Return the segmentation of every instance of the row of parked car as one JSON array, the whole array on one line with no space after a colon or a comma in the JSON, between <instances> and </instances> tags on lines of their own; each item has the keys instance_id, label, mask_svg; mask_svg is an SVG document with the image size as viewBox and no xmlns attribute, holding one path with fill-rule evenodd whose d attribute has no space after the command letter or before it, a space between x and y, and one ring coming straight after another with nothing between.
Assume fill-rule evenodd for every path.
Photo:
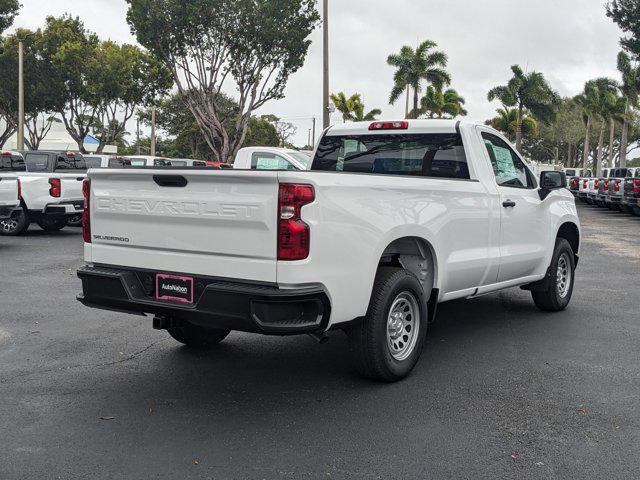
<instances>
[{"instance_id":1,"label":"row of parked car","mask_svg":"<svg viewBox=\"0 0 640 480\"><path fill-rule=\"evenodd\" d=\"M589 204L640 216L640 167L630 167L628 168L604 168L600 177L594 177L589 170L585 171L580 169L565 169L568 179L568 187L575 197Z\"/></svg>"},{"instance_id":2,"label":"row of parked car","mask_svg":"<svg viewBox=\"0 0 640 480\"><path fill-rule=\"evenodd\" d=\"M0 235L22 235L34 222L47 231L56 231L68 226L81 226L84 203L82 183L89 168L201 168L222 169L226 168L283 170L305 170L310 160L310 153L274 147L248 147L239 151L232 166L211 161L139 155L125 156L90 154L83 155L76 152L38 151L0 151Z\"/></svg>"}]
</instances>

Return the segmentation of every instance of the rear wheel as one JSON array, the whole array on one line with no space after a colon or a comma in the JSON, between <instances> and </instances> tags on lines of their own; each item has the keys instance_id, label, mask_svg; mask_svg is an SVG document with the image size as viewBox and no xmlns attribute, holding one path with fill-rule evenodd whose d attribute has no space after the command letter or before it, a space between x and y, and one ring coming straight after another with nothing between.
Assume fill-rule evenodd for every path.
<instances>
[{"instance_id":1,"label":"rear wheel","mask_svg":"<svg viewBox=\"0 0 640 480\"><path fill-rule=\"evenodd\" d=\"M366 317L362 322L348 331L352 358L359 373L368 378L380 381L391 382L400 380L410 373L419 359L423 345L427 327L427 300L422 286L416 277L402 268L382 267L378 271Z\"/></svg>"},{"instance_id":2,"label":"rear wheel","mask_svg":"<svg viewBox=\"0 0 640 480\"><path fill-rule=\"evenodd\" d=\"M30 219L28 213L25 208L21 208L16 215L15 213L11 218L4 220L0 221L0 235L11 236L17 236L22 234L27 231L30 224Z\"/></svg>"},{"instance_id":3,"label":"rear wheel","mask_svg":"<svg viewBox=\"0 0 640 480\"><path fill-rule=\"evenodd\" d=\"M46 218L46 217L37 221L37 223L43 230L48 231L58 231L64 228L67 224L66 218Z\"/></svg>"},{"instance_id":4,"label":"rear wheel","mask_svg":"<svg viewBox=\"0 0 640 480\"><path fill-rule=\"evenodd\" d=\"M217 329L206 329L202 327L187 323L178 327L172 327L167 330L172 337L179 342L184 344L189 347L194 348L209 348L218 344L226 338L230 332L229 330Z\"/></svg>"},{"instance_id":5,"label":"rear wheel","mask_svg":"<svg viewBox=\"0 0 640 480\"><path fill-rule=\"evenodd\" d=\"M82 225L82 215L76 215L72 217L70 217L67 221L67 225L71 227L81 227Z\"/></svg>"},{"instance_id":6,"label":"rear wheel","mask_svg":"<svg viewBox=\"0 0 640 480\"><path fill-rule=\"evenodd\" d=\"M631 209L631 213L636 216L640 216L640 206L633 206Z\"/></svg>"},{"instance_id":7,"label":"rear wheel","mask_svg":"<svg viewBox=\"0 0 640 480\"><path fill-rule=\"evenodd\" d=\"M546 311L560 311L565 309L569 304L572 294L575 276L575 259L573 250L567 240L563 238L557 238L555 248L551 264L551 275L548 280L548 284L546 290L536 290L532 291L532 295L534 302L539 309Z\"/></svg>"}]
</instances>

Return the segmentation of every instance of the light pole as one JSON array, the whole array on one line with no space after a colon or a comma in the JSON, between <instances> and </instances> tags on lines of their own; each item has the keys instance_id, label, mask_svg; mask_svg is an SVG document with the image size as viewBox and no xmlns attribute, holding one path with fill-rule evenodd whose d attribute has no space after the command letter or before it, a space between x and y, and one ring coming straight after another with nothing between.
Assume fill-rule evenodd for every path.
<instances>
[{"instance_id":1,"label":"light pole","mask_svg":"<svg viewBox=\"0 0 640 480\"><path fill-rule=\"evenodd\" d=\"M21 40L18 45L18 118L17 141L17 150L24 150L24 46Z\"/></svg>"},{"instance_id":2,"label":"light pole","mask_svg":"<svg viewBox=\"0 0 640 480\"><path fill-rule=\"evenodd\" d=\"M150 148L150 155L155 157L156 153L156 108L155 105L152 109L151 129Z\"/></svg>"},{"instance_id":3,"label":"light pole","mask_svg":"<svg viewBox=\"0 0 640 480\"><path fill-rule=\"evenodd\" d=\"M330 120L329 109L329 55L328 50L329 46L328 15L328 0L324 0L323 3L323 128L325 129L329 127Z\"/></svg>"}]
</instances>

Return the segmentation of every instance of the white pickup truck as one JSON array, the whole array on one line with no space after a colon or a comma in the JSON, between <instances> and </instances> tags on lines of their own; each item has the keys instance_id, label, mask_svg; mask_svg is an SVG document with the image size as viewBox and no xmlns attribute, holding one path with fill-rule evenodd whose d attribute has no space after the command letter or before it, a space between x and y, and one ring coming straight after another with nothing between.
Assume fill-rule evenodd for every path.
<instances>
[{"instance_id":1,"label":"white pickup truck","mask_svg":"<svg viewBox=\"0 0 640 480\"><path fill-rule=\"evenodd\" d=\"M82 182L86 177L86 166L81 155L72 152L28 151L23 154L19 152L4 152L12 158L12 170L20 181L21 188L19 209L8 219L0 221L0 235L20 235L27 230L31 222L35 222L43 229L49 231L59 230L65 227L69 219L82 214L83 208Z\"/></svg>"},{"instance_id":2,"label":"white pickup truck","mask_svg":"<svg viewBox=\"0 0 640 480\"><path fill-rule=\"evenodd\" d=\"M434 319L438 302L472 297L516 286L531 290L535 304L545 311L562 311L571 299L580 244L580 226L573 196L567 189L564 172L543 171L540 185L523 160L499 132L480 124L436 119L345 124L328 128L317 146L310 171L178 170L92 170L84 186L86 201L84 232L86 265L78 271L84 289L78 299L87 306L138 314L154 314L154 328L165 329L178 341L195 348L218 344L231 330L280 335L308 333L323 341L328 330L343 329L348 333L355 366L365 377L394 382L410 373L420 356L428 324Z\"/></svg>"},{"instance_id":3,"label":"white pickup truck","mask_svg":"<svg viewBox=\"0 0 640 480\"><path fill-rule=\"evenodd\" d=\"M306 153L299 151L290 149L274 147L246 147L239 150L234 160L233 169L260 170L307 170L311 161L311 157Z\"/></svg>"}]
</instances>

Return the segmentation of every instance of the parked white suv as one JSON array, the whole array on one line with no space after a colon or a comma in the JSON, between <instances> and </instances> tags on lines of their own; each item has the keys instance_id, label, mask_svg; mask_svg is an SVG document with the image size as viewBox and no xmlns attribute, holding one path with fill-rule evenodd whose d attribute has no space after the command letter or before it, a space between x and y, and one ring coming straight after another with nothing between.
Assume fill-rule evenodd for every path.
<instances>
[{"instance_id":1,"label":"parked white suv","mask_svg":"<svg viewBox=\"0 0 640 480\"><path fill-rule=\"evenodd\" d=\"M411 120L337 125L326 130L314 154L311 171L175 170L92 170L85 185L86 207L84 237L86 266L77 271L84 288L79 300L88 306L154 316L154 328L165 329L177 340L194 348L220 343L231 330L280 335L309 333L321 339L328 330L343 329L349 334L354 362L362 374L378 380L395 381L410 373L421 353L428 324L434 318L438 302L473 297L515 286L532 291L534 303L543 310L560 311L570 303L580 244L580 226L573 196L567 189L564 172L543 171L540 185L522 158L500 133L482 124L437 120Z\"/></svg>"}]
</instances>

